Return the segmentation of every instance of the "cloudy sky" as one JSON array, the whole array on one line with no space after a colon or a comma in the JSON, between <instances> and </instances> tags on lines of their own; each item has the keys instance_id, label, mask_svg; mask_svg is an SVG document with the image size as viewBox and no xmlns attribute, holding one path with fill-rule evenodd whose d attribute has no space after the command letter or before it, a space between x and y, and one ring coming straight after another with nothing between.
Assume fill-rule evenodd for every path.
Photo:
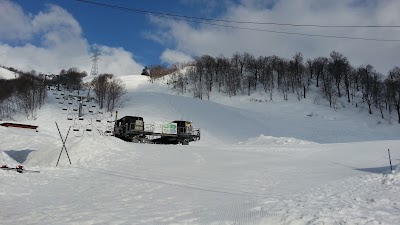
<instances>
[{"instance_id":1,"label":"cloudy sky","mask_svg":"<svg viewBox=\"0 0 400 225\"><path fill-rule=\"evenodd\" d=\"M145 65L166 64L189 61L194 57L206 54L214 56L222 55L229 57L236 52L249 52L256 56L276 55L290 59L296 52L302 52L305 58L312 58L320 56L327 56L334 50L340 52L348 58L353 65L371 64L379 71L385 74L392 68L400 65L400 1L396 0L218 0L157 0L139 1L117 0L88 0L125 8L112 8L80 2L75 0L0 0L0 65L15 67L24 70L34 69L44 73L55 73L71 67L77 67L90 73L92 49L97 46L101 53L99 63L99 73L111 72L117 75L140 73ZM148 11L212 19L194 24L193 19L185 20L177 20L141 13L136 10ZM265 24L220 22L221 20L245 22L295 24L304 25L311 24L335 26L368 26L372 25L397 27L326 27L288 26ZM385 40L393 41L374 41L338 38L314 37L292 34L294 33ZM284 34L275 32L289 32Z\"/></svg>"}]
</instances>

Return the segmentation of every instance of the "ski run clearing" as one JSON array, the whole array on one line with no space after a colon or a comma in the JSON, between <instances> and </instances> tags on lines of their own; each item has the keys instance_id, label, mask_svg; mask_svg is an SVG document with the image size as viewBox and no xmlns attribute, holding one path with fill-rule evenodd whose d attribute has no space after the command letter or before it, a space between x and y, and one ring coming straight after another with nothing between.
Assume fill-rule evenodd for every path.
<instances>
[{"instance_id":1,"label":"ski run clearing","mask_svg":"<svg viewBox=\"0 0 400 225\"><path fill-rule=\"evenodd\" d=\"M84 120L79 122L79 131L70 131L66 145L72 164L70 166L66 153L62 153L59 165L55 166L63 145L54 122L58 122L64 140L69 127L74 125L74 120L67 120L69 110L65 111L53 91L49 91L46 104L38 111L36 120L27 120L20 116L13 118L19 123L25 123L39 126L38 131L15 128L0 127L0 163L12 166L23 165L26 169L40 170L40 173L19 173L7 170L0 170L0 224L400 224L400 173L395 168L400 162L400 127L397 123L395 115L389 121L381 119L378 114L369 115L365 108L344 104L336 111L328 107L326 100L311 96L299 102L294 96L283 102L277 93L272 101L250 101L250 99L270 99L265 94L259 93L249 96L230 97L212 92L209 101L177 95L165 85L165 81L149 82L147 77L131 75L119 77L125 81L128 91L118 114L119 118L127 115L143 116L145 123L185 120L193 121L194 127L201 129L201 140L187 145L158 145L129 143L113 137L101 135L109 125L107 121L116 116L103 112L86 113ZM395 172L391 174L387 150L390 149L392 162ZM93 131L84 131L86 126L91 126ZM102 122L93 122L100 118Z\"/></svg>"}]
</instances>

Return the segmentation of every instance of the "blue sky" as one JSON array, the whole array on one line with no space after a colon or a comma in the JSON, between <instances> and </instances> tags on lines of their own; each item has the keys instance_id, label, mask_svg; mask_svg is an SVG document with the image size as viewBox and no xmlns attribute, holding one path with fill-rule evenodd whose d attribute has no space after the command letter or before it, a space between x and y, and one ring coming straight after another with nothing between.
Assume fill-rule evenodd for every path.
<instances>
[{"instance_id":1,"label":"blue sky","mask_svg":"<svg viewBox=\"0 0 400 225\"><path fill-rule=\"evenodd\" d=\"M236 52L247 52L257 56L277 55L289 59L297 52L302 52L305 59L329 55L333 50L338 51L345 55L353 65L372 64L376 69L384 74L395 66L400 66L398 59L400 55L400 42L381 42L310 37L226 28L173 20L96 6L71 0L0 0L0 64L27 70L33 69L47 73L54 73L66 68L75 67L90 72L91 64L90 57L93 46L98 46L102 55L99 64L99 73L108 72L116 74L138 74L145 65L181 63L189 61L194 57L207 54L215 57L221 55L229 57ZM173 1L161 0L136 1L132 0L90 0L130 8L167 13L226 20L331 25L399 25L400 17L400 1L396 0L299 0L295 1L287 0L177 0ZM384 39L400 39L400 28L335 28L293 27L265 25L233 24L245 28L314 34Z\"/></svg>"}]
</instances>

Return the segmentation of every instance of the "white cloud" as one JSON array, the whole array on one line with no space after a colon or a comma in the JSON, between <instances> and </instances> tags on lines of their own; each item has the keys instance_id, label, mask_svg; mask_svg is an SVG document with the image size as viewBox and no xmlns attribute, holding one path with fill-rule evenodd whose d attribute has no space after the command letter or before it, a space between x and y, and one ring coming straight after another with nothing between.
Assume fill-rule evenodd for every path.
<instances>
[{"instance_id":1,"label":"white cloud","mask_svg":"<svg viewBox=\"0 0 400 225\"><path fill-rule=\"evenodd\" d=\"M91 57L90 48L92 47L82 35L82 28L72 15L62 8L55 5L48 5L46 9L36 15L28 15L24 13L20 6L10 1L0 0L0 31L2 35L0 37L0 64L6 66L11 66L23 70L34 70L45 73L57 73L62 69L67 69L72 67L76 67L90 74L91 66ZM99 73L112 73L116 75L129 74L140 74L143 67L133 59L132 54L122 48L116 48L98 45L102 55L98 63L99 67ZM9 40L15 41L19 41L18 45L9 44ZM33 44L34 39L39 39L41 44ZM6 22L2 18L7 18Z\"/></svg>"},{"instance_id":2,"label":"white cloud","mask_svg":"<svg viewBox=\"0 0 400 225\"><path fill-rule=\"evenodd\" d=\"M30 22L30 18L26 15L24 13L22 9L19 5L14 4L10 1L0 0L0 41L3 39L25 39L30 38L32 32L32 28Z\"/></svg>"},{"instance_id":3,"label":"white cloud","mask_svg":"<svg viewBox=\"0 0 400 225\"><path fill-rule=\"evenodd\" d=\"M193 60L190 56L182 52L168 49L166 49L162 54L160 58L161 58L162 62L170 64L179 63L185 63Z\"/></svg>"},{"instance_id":4,"label":"white cloud","mask_svg":"<svg viewBox=\"0 0 400 225\"><path fill-rule=\"evenodd\" d=\"M122 48L114 48L106 46L98 46L101 54L99 63L99 73L112 73L116 75L124 75L139 74L142 72L143 66L139 64L132 60L133 56L130 52L126 51ZM118 73L114 72L118 70Z\"/></svg>"},{"instance_id":5,"label":"white cloud","mask_svg":"<svg viewBox=\"0 0 400 225\"><path fill-rule=\"evenodd\" d=\"M328 56L331 51L335 50L344 54L355 67L361 64L372 64L380 72L385 73L394 66L399 66L400 42L381 42L341 39L323 38L278 34L271 33L236 29L206 25L194 25L186 22L151 18L153 23L159 26L160 30L153 33L163 32L163 36L159 36L158 42L164 44L167 48L185 53L189 55L198 56L205 54L216 56L222 54L229 57L237 51L251 53L257 56L262 55L266 56L275 54L282 57L290 58L297 52L302 52L305 57L310 58L321 56ZM350 0L333 1L329 0L270 0L266 1L254 0L243 0L238 4L226 3L226 12L218 18L227 20L269 22L305 24L337 24L350 25L354 24L369 25L397 25L400 20L400 0L388 0L384 1L372 0L368 1ZM315 34L358 37L388 39L400 39L400 30L396 28L340 28L285 27L268 25L230 24L236 26L282 31Z\"/></svg>"}]
</instances>

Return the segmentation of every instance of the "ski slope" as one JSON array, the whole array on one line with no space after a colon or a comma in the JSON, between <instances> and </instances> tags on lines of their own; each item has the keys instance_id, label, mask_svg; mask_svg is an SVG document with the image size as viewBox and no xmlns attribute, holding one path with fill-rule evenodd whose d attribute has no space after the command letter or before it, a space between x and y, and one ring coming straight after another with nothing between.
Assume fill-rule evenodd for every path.
<instances>
[{"instance_id":1,"label":"ski slope","mask_svg":"<svg viewBox=\"0 0 400 225\"><path fill-rule=\"evenodd\" d=\"M89 104L84 108L85 120L67 120L69 115L74 115L74 103L62 102L50 91L46 104L39 110L36 121L27 121L21 116L16 118L20 121L39 126L38 131L0 127L0 163L10 165L22 164L29 169L41 170L40 174L19 174L9 171L0 171L0 220L2 224L243 224L400 224L400 173L390 174L387 148L391 150L392 162L395 167L400 161L400 126L348 106L336 111L321 103L317 104L312 100L300 102L296 100L267 102L250 102L250 98L266 98L261 94L231 98L213 92L210 102L174 94L162 81L151 84L146 76L120 76L128 88L122 107L118 109L118 117L129 115L143 116L145 123L166 122L178 119L191 120L194 126L201 129L201 140L188 146L176 145L152 145L128 143L110 136L99 135L109 126L108 120L114 118L115 114L98 113L98 108ZM55 167L62 145L55 123L57 121L64 138L70 126L79 123L79 131L70 131L66 144L72 165L68 161L65 151L61 156L59 166ZM93 131L84 130L90 124ZM99 117L102 122L95 122Z\"/></svg>"}]
</instances>

